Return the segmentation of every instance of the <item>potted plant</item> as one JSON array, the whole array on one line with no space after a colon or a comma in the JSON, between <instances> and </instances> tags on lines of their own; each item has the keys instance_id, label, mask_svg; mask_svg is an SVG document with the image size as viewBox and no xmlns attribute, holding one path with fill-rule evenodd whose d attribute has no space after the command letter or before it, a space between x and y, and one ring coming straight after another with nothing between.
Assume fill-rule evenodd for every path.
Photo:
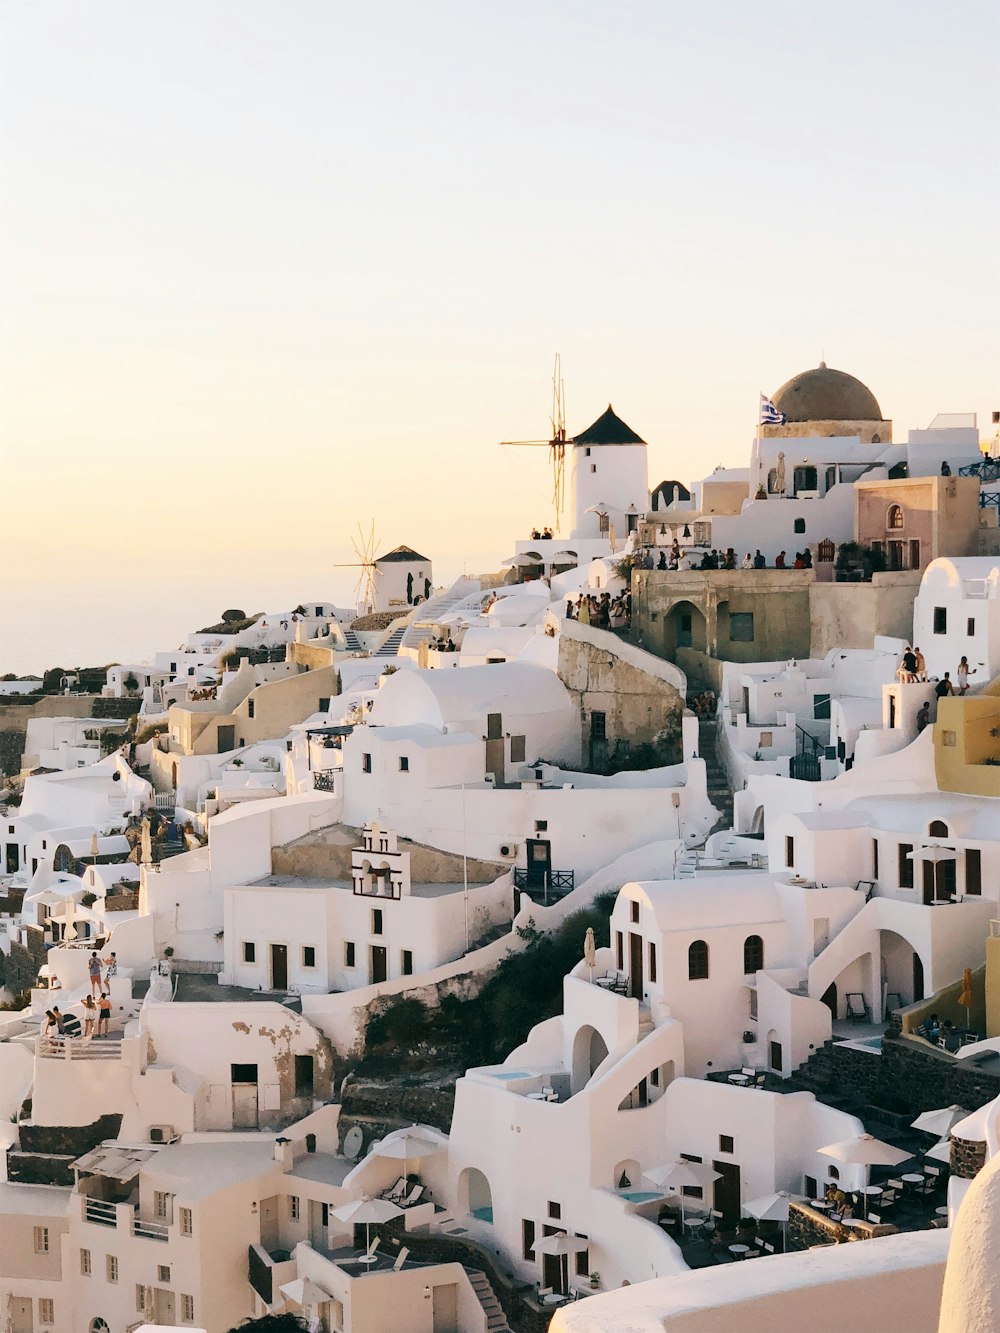
<instances>
[{"instance_id":1,"label":"potted plant","mask_svg":"<svg viewBox=\"0 0 1000 1333\"><path fill-rule=\"evenodd\" d=\"M589 1275L591 1289L599 1289L601 1282L601 1276L598 1270L592 1270Z\"/></svg>"}]
</instances>

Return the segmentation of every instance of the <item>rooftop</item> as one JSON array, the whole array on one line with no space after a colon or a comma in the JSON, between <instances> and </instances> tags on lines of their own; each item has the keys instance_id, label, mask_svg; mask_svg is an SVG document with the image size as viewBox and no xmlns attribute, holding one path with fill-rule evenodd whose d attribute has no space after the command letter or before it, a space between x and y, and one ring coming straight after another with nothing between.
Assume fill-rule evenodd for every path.
<instances>
[{"instance_id":1,"label":"rooftop","mask_svg":"<svg viewBox=\"0 0 1000 1333\"><path fill-rule=\"evenodd\" d=\"M617 416L609 403L607 410L589 427L581 433L573 437L573 443L579 445L602 445L645 444L644 440Z\"/></svg>"}]
</instances>

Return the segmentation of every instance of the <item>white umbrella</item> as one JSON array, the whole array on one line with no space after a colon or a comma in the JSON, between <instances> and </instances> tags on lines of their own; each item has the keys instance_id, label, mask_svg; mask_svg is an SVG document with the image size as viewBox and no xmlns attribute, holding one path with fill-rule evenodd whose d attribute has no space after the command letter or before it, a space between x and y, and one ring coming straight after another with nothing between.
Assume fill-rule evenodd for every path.
<instances>
[{"instance_id":1,"label":"white umbrella","mask_svg":"<svg viewBox=\"0 0 1000 1333\"><path fill-rule=\"evenodd\" d=\"M789 1214L789 1206L791 1202L805 1198L801 1195L794 1195L786 1191L780 1191L759 1197L744 1204L743 1208L746 1213L760 1220L776 1220L783 1224L787 1222Z\"/></svg>"},{"instance_id":2,"label":"white umbrella","mask_svg":"<svg viewBox=\"0 0 1000 1333\"><path fill-rule=\"evenodd\" d=\"M415 1131L416 1127L411 1130L406 1130L390 1139L382 1140L374 1150L372 1155L404 1161L404 1173L408 1174L408 1163L410 1159L415 1161L438 1154L443 1150L445 1145L431 1140Z\"/></svg>"},{"instance_id":3,"label":"white umbrella","mask_svg":"<svg viewBox=\"0 0 1000 1333\"><path fill-rule=\"evenodd\" d=\"M912 1152L894 1147L870 1134L864 1133L854 1138L841 1141L816 1149L820 1153L847 1164L860 1164L866 1167L865 1184L868 1184L868 1168L872 1165L896 1166L912 1157Z\"/></svg>"},{"instance_id":4,"label":"white umbrella","mask_svg":"<svg viewBox=\"0 0 1000 1333\"><path fill-rule=\"evenodd\" d=\"M370 1225L386 1222L402 1214L402 1209L387 1200L363 1198L351 1202L331 1211L334 1216L342 1221L355 1225L363 1224L366 1228L366 1250L370 1245Z\"/></svg>"},{"instance_id":5,"label":"white umbrella","mask_svg":"<svg viewBox=\"0 0 1000 1333\"><path fill-rule=\"evenodd\" d=\"M703 1189L721 1177L721 1173L703 1163L689 1162L682 1158L667 1166L655 1168L643 1173L653 1183L665 1188L672 1185L679 1194L681 1202L682 1226L685 1219L684 1196L683 1191L684 1187L699 1187Z\"/></svg>"},{"instance_id":6,"label":"white umbrella","mask_svg":"<svg viewBox=\"0 0 1000 1333\"><path fill-rule=\"evenodd\" d=\"M934 1134L940 1137L948 1134L953 1125L970 1113L966 1109L954 1104L949 1107L925 1112L918 1116L911 1124L912 1128Z\"/></svg>"},{"instance_id":7,"label":"white umbrella","mask_svg":"<svg viewBox=\"0 0 1000 1333\"><path fill-rule=\"evenodd\" d=\"M907 854L907 859L936 863L957 859L957 850L937 845L929 845L917 849Z\"/></svg>"},{"instance_id":8,"label":"white umbrella","mask_svg":"<svg viewBox=\"0 0 1000 1333\"><path fill-rule=\"evenodd\" d=\"M302 1307L313 1306L331 1300L330 1294L307 1277L303 1277L280 1286L279 1290L282 1295Z\"/></svg>"},{"instance_id":9,"label":"white umbrella","mask_svg":"<svg viewBox=\"0 0 1000 1333\"><path fill-rule=\"evenodd\" d=\"M534 1248L535 1254L548 1254L561 1256L563 1261L563 1288L568 1289L568 1255L580 1253L589 1250L589 1241L583 1237L569 1235L565 1233L556 1233L536 1241Z\"/></svg>"},{"instance_id":10,"label":"white umbrella","mask_svg":"<svg viewBox=\"0 0 1000 1333\"><path fill-rule=\"evenodd\" d=\"M951 1141L949 1137L945 1137L926 1151L925 1156L946 1163L950 1163L951 1157Z\"/></svg>"},{"instance_id":11,"label":"white umbrella","mask_svg":"<svg viewBox=\"0 0 1000 1333\"><path fill-rule=\"evenodd\" d=\"M591 980L593 979L593 973L596 963L596 942L593 927L588 927L585 935L584 946L584 961L590 970Z\"/></svg>"}]
</instances>

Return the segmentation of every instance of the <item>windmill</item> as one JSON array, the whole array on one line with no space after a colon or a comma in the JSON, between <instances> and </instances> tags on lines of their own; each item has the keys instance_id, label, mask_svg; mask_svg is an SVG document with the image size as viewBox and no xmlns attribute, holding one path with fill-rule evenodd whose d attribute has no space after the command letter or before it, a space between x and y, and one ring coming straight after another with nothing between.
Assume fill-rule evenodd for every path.
<instances>
[{"instance_id":1,"label":"windmill","mask_svg":"<svg viewBox=\"0 0 1000 1333\"><path fill-rule=\"evenodd\" d=\"M356 538L352 535L351 542L358 559L354 562L341 562L334 567L343 568L358 568L360 571L355 593L355 600L358 605L363 604L369 608L374 608L375 603L377 568L375 558L375 551L377 547L374 518L367 534L358 522L358 534Z\"/></svg>"},{"instance_id":2,"label":"windmill","mask_svg":"<svg viewBox=\"0 0 1000 1333\"><path fill-rule=\"evenodd\" d=\"M552 388L551 438L547 440L501 441L501 447L547 447L550 451L550 459L553 470L553 498L557 528L564 508L565 454L567 440L565 421L565 405L564 384L561 372L561 356L557 353L554 360Z\"/></svg>"}]
</instances>

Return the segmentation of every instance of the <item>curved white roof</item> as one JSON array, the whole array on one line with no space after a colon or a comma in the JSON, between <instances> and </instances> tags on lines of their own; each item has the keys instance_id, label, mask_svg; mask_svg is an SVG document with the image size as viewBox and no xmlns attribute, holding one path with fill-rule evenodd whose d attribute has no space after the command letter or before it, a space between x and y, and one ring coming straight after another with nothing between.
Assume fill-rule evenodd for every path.
<instances>
[{"instance_id":1,"label":"curved white roof","mask_svg":"<svg viewBox=\"0 0 1000 1333\"><path fill-rule=\"evenodd\" d=\"M390 676L379 691L371 711L370 720L373 724L394 726L425 722L440 729L494 712L507 713L516 716L565 712L573 708L571 696L554 671L530 663L512 662L447 670L439 669L411 671Z\"/></svg>"},{"instance_id":2,"label":"curved white roof","mask_svg":"<svg viewBox=\"0 0 1000 1333\"><path fill-rule=\"evenodd\" d=\"M713 878L701 876L695 881L666 880L633 882L624 886L622 892L628 897L646 901L655 913L658 925L664 932L709 930L729 925L748 925L785 921L780 896L770 881L756 875L751 882L745 877L730 876Z\"/></svg>"},{"instance_id":3,"label":"curved white roof","mask_svg":"<svg viewBox=\"0 0 1000 1333\"><path fill-rule=\"evenodd\" d=\"M993 841L1000 838L1000 802L991 798L936 792L923 794L872 796L862 797L846 806L843 813L857 815L857 826L866 825L889 832L907 833L919 837L929 837L927 830L931 821L940 820L947 824L950 838Z\"/></svg>"}]
</instances>

